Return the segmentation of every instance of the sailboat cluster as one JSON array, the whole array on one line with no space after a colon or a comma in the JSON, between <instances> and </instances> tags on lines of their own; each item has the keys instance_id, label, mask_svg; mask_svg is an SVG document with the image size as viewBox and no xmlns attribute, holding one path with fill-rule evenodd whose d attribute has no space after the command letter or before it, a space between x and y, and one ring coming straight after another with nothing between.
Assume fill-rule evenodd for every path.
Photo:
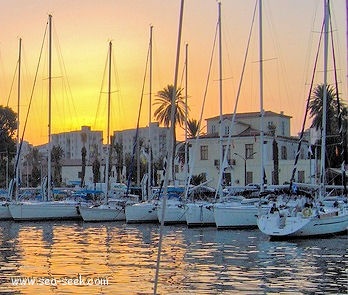
<instances>
[{"instance_id":1,"label":"sailboat cluster","mask_svg":"<svg viewBox=\"0 0 348 295\"><path fill-rule=\"evenodd\" d=\"M66 191L55 191L56 196L61 196L65 194L64 200L49 201L31 200L13 202L9 201L2 201L0 208L0 218L18 221L49 220L64 220L73 219L87 222L116 221L131 223L160 223L164 212L165 219L163 224L181 224L185 223L189 226L216 226L217 229L228 228L234 229L259 227L262 232L274 238L305 236L318 236L342 233L346 233L348 225L348 209L347 198L339 194L338 188L330 188L331 192L322 197L316 196L315 188L301 187L297 183L290 192L286 187L281 188L269 187L261 195L259 187L246 187L232 193L226 192L219 199L215 199L215 191L208 186L191 187L188 200L183 199L184 187L168 187L169 196L165 208L163 206L163 192L158 188L154 189L151 198L145 201L139 201L136 195L126 195L126 190L120 191L112 196L106 204L105 195L100 191L81 191L73 193Z\"/></svg>"},{"instance_id":2,"label":"sailboat cluster","mask_svg":"<svg viewBox=\"0 0 348 295\"><path fill-rule=\"evenodd\" d=\"M51 181L47 181L47 190L42 193L43 198L37 199L35 195L29 200L24 200L23 196L19 196L14 200L3 200L0 207L0 219L12 219L16 221L27 220L78 219L87 222L107 222L116 221L130 223L153 223L170 224L185 223L189 226L214 226L218 229L231 228L244 228L257 227L265 234L273 238L311 237L343 233L347 234L348 224L348 212L347 191L345 186L329 186L325 184L325 139L326 133L322 131L322 169L321 184L317 186L300 183L295 183L292 178L289 184L285 185L266 186L263 181L259 184L222 189L221 182L216 190L203 183L197 186L189 185L190 181L184 186L169 186L167 174L164 183L159 187L151 187L151 181L144 182L143 195L139 196L130 194L127 187L116 192L110 189L108 169L105 169L105 191L88 190L52 192ZM108 111L110 109L111 79L111 61L112 43L109 42L109 72ZM110 111L109 111L107 126L107 147L109 150L109 141ZM262 86L260 104L261 126L263 126ZM260 166L263 176L263 144L260 144L261 162ZM226 155L221 145L220 163L224 163ZM51 179L50 151L48 164L48 179ZM262 84L262 50L260 50L260 71ZM323 109L323 131L326 127L326 113ZM328 30L327 11L325 17L325 30L327 36ZM263 132L261 128L259 141L263 142ZM325 98L326 94L324 90L323 106L326 106ZM151 179L151 163L148 174ZM224 172L221 164L220 177ZM107 155L105 167L109 166ZM326 77L324 77L324 86L326 86ZM260 13L260 27L262 18ZM220 84L223 79L220 75ZM328 10L327 3L324 8ZM220 87L220 97L222 92ZM50 150L50 141L48 145Z\"/></svg>"}]
</instances>

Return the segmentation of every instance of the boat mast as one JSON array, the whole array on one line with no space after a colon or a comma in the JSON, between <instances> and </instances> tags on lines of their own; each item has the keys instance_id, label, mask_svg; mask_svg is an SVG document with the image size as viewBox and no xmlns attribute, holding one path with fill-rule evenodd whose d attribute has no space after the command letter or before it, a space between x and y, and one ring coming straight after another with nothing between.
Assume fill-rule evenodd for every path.
<instances>
[{"instance_id":1,"label":"boat mast","mask_svg":"<svg viewBox=\"0 0 348 295\"><path fill-rule=\"evenodd\" d=\"M222 87L222 37L221 10L221 2L218 2L218 20L219 48L219 110L220 130L219 129L220 136L219 134L220 144L219 148L220 150L220 180L218 188L219 192L219 195L221 195L222 189L221 182L223 179L224 168L223 165L223 157L224 159L223 152L223 111L222 92L223 94Z\"/></svg>"},{"instance_id":2,"label":"boat mast","mask_svg":"<svg viewBox=\"0 0 348 295\"><path fill-rule=\"evenodd\" d=\"M19 123L20 117L20 100L21 90L20 92L21 86L21 54L22 40L20 37L19 42L19 46L18 67L18 76L17 97L17 128L16 151L17 159L15 162L16 183L15 198L16 202L18 200L19 192L20 171L19 167L20 160L19 162L20 152L20 132L19 134L20 128L20 121Z\"/></svg>"},{"instance_id":3,"label":"boat mast","mask_svg":"<svg viewBox=\"0 0 348 295\"><path fill-rule=\"evenodd\" d=\"M185 179L185 184L189 186L188 179L188 168L189 170L188 163L188 144L187 140L188 136L188 45L186 42L185 49L185 143L184 147L185 147L184 159Z\"/></svg>"},{"instance_id":4,"label":"boat mast","mask_svg":"<svg viewBox=\"0 0 348 295\"><path fill-rule=\"evenodd\" d=\"M153 27L151 24L150 28L150 32L149 53L149 63L150 61L149 70L149 74L150 78L149 85L149 114L148 125L149 123L148 130L148 189L147 198L150 199L152 198L152 149L151 130L152 110L152 43Z\"/></svg>"},{"instance_id":5,"label":"boat mast","mask_svg":"<svg viewBox=\"0 0 348 295\"><path fill-rule=\"evenodd\" d=\"M109 44L109 48L108 67L108 92L107 113L107 145L106 152L105 173L105 178L106 194L105 192L106 199L106 203L108 202L109 192L109 168L110 148L110 113L111 105L110 107L111 101L111 68L112 48L112 43L110 40Z\"/></svg>"},{"instance_id":6,"label":"boat mast","mask_svg":"<svg viewBox=\"0 0 348 295\"><path fill-rule=\"evenodd\" d=\"M263 98L263 56L262 23L262 0L260 0L259 3L259 30L260 46L259 50L260 64L260 70L259 68L260 74L260 145L261 159L260 172L261 180L260 178L261 188L261 192L265 191L264 190L265 179L264 148L264 119Z\"/></svg>"},{"instance_id":7,"label":"boat mast","mask_svg":"<svg viewBox=\"0 0 348 295\"><path fill-rule=\"evenodd\" d=\"M323 98L322 115L322 119L321 150L321 190L322 196L324 196L325 190L325 184L326 178L325 171L326 169L325 165L326 145L326 125L327 119L326 115L327 109L327 79L328 57L328 27L329 21L328 23L329 13L329 0L324 0L324 54L323 85Z\"/></svg>"},{"instance_id":8,"label":"boat mast","mask_svg":"<svg viewBox=\"0 0 348 295\"><path fill-rule=\"evenodd\" d=\"M47 196L47 200L51 200L51 183L52 179L51 160L52 162L51 155L51 99L52 77L52 15L49 15L49 47L48 68L48 119L48 181Z\"/></svg>"},{"instance_id":9,"label":"boat mast","mask_svg":"<svg viewBox=\"0 0 348 295\"><path fill-rule=\"evenodd\" d=\"M157 293L158 278L159 276L160 262L162 245L164 222L165 216L166 206L168 195L168 185L169 179L168 174L171 173L172 165L173 149L175 145L173 134L174 134L175 123L175 102L177 90L177 85L179 65L180 53L181 39L183 19L184 4L184 0L181 0L180 8L179 23L178 35L176 53L176 58L174 76L174 87L172 95L171 112L171 120L169 144L168 153L168 164L167 171L164 176L164 185L162 205L162 213L160 229L160 240L159 238L157 257L156 270L154 282L154 290L153 294L156 295Z\"/></svg>"},{"instance_id":10,"label":"boat mast","mask_svg":"<svg viewBox=\"0 0 348 295\"><path fill-rule=\"evenodd\" d=\"M260 191L263 192L264 190L265 179L264 160L264 120L263 97L263 47L262 14L262 0L259 0L259 57L260 61L259 66L260 86L260 151L261 155L260 157L261 161L260 166L260 184L261 182ZM248 156L247 154L246 157Z\"/></svg>"}]
</instances>

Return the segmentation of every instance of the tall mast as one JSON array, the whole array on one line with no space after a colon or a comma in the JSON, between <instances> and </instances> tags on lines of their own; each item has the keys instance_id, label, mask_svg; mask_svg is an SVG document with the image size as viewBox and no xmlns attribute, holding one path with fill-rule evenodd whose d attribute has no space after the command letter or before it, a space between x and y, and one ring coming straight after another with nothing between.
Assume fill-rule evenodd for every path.
<instances>
[{"instance_id":1,"label":"tall mast","mask_svg":"<svg viewBox=\"0 0 348 295\"><path fill-rule=\"evenodd\" d=\"M261 161L260 168L260 174L261 192L265 191L264 190L264 185L265 177L264 172L265 174L264 167L264 119L263 98L263 47L262 14L262 0L259 0L259 58L260 60L259 65L260 87L260 153L261 153L260 157ZM246 157L249 155L245 155Z\"/></svg>"},{"instance_id":2,"label":"tall mast","mask_svg":"<svg viewBox=\"0 0 348 295\"><path fill-rule=\"evenodd\" d=\"M323 75L324 73L323 80L323 95L322 118L322 129L321 140L322 138L321 147L321 176L322 194L326 191L324 190L326 178L325 171L326 169L325 164L326 132L326 125L327 119L326 115L327 109L327 79L328 57L328 27L329 21L328 23L329 13L329 0L324 0L324 66Z\"/></svg>"},{"instance_id":3,"label":"tall mast","mask_svg":"<svg viewBox=\"0 0 348 295\"><path fill-rule=\"evenodd\" d=\"M185 149L184 158L185 180L185 184L189 186L189 183L187 183L188 179L188 168L189 170L188 163L188 141L187 143L188 131L188 45L186 42L185 49L185 146L184 144Z\"/></svg>"},{"instance_id":4,"label":"tall mast","mask_svg":"<svg viewBox=\"0 0 348 295\"><path fill-rule=\"evenodd\" d=\"M150 26L150 32L149 53L149 59L150 63L149 68L149 74L150 78L149 85L149 106L148 133L148 195L147 193L148 198L152 198L152 192L151 194L152 184L152 144L151 135L152 137L151 130L152 110L152 42L153 26Z\"/></svg>"},{"instance_id":5,"label":"tall mast","mask_svg":"<svg viewBox=\"0 0 348 295\"><path fill-rule=\"evenodd\" d=\"M223 164L223 142L222 144L223 138L223 120L222 89L222 37L221 12L221 2L218 2L218 20L219 48L219 112L220 128L219 132L220 146L219 145L220 153L220 171L221 175L220 178L222 181L223 177L223 173L224 171ZM219 185L219 192L222 188L220 183Z\"/></svg>"},{"instance_id":6,"label":"tall mast","mask_svg":"<svg viewBox=\"0 0 348 295\"><path fill-rule=\"evenodd\" d=\"M17 124L16 153L17 157L15 169L16 177L16 182L15 199L18 200L19 190L19 183L20 179L19 175L20 173L19 166L20 160L19 162L20 156L20 109L21 81L21 48L22 40L20 37L19 42L19 46L18 67L18 76L17 97Z\"/></svg>"},{"instance_id":7,"label":"tall mast","mask_svg":"<svg viewBox=\"0 0 348 295\"><path fill-rule=\"evenodd\" d=\"M162 205L162 215L160 229L160 240L159 238L157 257L156 270L154 282L154 290L153 295L157 294L158 276L159 278L160 263L162 244L164 223L164 219L165 215L168 189L168 185L169 179L168 175L172 168L172 162L171 160L173 156L173 148L175 145L174 139L173 137L175 125L173 124L175 120L175 101L176 95L179 65L180 53L181 39L183 18L184 4L184 0L181 0L180 9L179 24L177 44L176 53L176 58L174 76L174 87L172 96L171 111L171 120L169 144L168 155L168 161L169 170L167 167L167 171L164 176L164 185Z\"/></svg>"},{"instance_id":8,"label":"tall mast","mask_svg":"<svg viewBox=\"0 0 348 295\"><path fill-rule=\"evenodd\" d=\"M105 170L105 174L106 198L106 202L108 202L109 190L109 168L110 148L110 119L111 99L111 69L112 47L112 43L110 40L109 45L108 68L108 92L107 113L107 144L106 155Z\"/></svg>"},{"instance_id":9,"label":"tall mast","mask_svg":"<svg viewBox=\"0 0 348 295\"><path fill-rule=\"evenodd\" d=\"M51 99L52 77L52 15L49 15L49 44L48 75L48 183L47 196L47 200L51 200L51 183L52 179L51 160L52 162L51 155Z\"/></svg>"}]
</instances>

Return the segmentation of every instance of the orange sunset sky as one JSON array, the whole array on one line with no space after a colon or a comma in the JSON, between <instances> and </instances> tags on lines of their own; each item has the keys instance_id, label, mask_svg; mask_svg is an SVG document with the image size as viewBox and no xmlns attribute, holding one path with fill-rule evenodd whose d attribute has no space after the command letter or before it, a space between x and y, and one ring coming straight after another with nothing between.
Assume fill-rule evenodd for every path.
<instances>
[{"instance_id":1,"label":"orange sunset sky","mask_svg":"<svg viewBox=\"0 0 348 295\"><path fill-rule=\"evenodd\" d=\"M104 138L106 126L107 87L105 70L109 40L113 42L113 63L111 131L136 127L149 41L150 24L153 26L153 101L157 92L174 81L174 69L178 28L180 0L0 0L0 105L10 105L17 113L17 76L15 72L18 56L18 40L22 37L22 69L20 111L20 129L22 133L45 29L49 14L53 15L53 44L52 133L79 130L84 125L91 126L92 130L104 130ZM323 14L323 0L263 0L264 85L264 109L292 116L292 134L296 135L301 129L305 106ZM182 76L184 65L186 42L189 48L188 65L188 100L191 118L199 119L204 95L217 20L218 10L217 0L185 0L179 75L179 84L183 87ZM223 102L224 113L233 113L249 32L256 0L222 0ZM45 44L35 86L24 139L35 145L46 143L48 134L47 45ZM253 29L249 54L237 112L259 111L259 62L258 13ZM346 0L333 0L331 6L338 74L341 97L347 101ZM219 115L218 58L216 48L208 88L206 105L203 111L203 119ZM140 122L143 127L148 125L149 79L147 74L144 99ZM319 59L317 83L322 83L323 61ZM328 82L333 83L331 70ZM177 136L184 136L181 129ZM333 69L330 61L329 69Z\"/></svg>"}]
</instances>

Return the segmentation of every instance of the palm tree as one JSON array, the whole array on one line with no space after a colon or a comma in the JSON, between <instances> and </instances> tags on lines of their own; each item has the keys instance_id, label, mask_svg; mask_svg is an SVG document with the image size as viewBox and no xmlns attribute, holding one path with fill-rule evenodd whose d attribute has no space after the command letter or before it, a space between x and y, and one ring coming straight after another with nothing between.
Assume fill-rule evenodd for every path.
<instances>
[{"instance_id":1,"label":"palm tree","mask_svg":"<svg viewBox=\"0 0 348 295\"><path fill-rule=\"evenodd\" d=\"M338 109L338 104L336 90L331 84L326 86L327 97L326 114L327 120L326 132L327 136L326 143L327 167L339 167L341 160L338 156L337 150L342 148L339 147L340 137L338 133L339 131L339 122L338 115L340 110L341 112L343 122L347 122L348 115L347 108L341 101L340 106L341 110ZM323 110L323 106L324 84L318 84L313 90L310 100L309 104L310 116L313 119L311 127L315 128L317 130L321 130L322 124ZM346 134L346 125L343 133Z\"/></svg>"},{"instance_id":2,"label":"palm tree","mask_svg":"<svg viewBox=\"0 0 348 295\"><path fill-rule=\"evenodd\" d=\"M94 189L96 189L96 183L100 182L100 163L97 157L95 157L93 162L92 165L93 177Z\"/></svg>"},{"instance_id":3,"label":"palm tree","mask_svg":"<svg viewBox=\"0 0 348 295\"><path fill-rule=\"evenodd\" d=\"M166 127L173 126L173 149L172 168L172 176L174 176L174 158L176 146L176 131L175 127L177 123L181 127L185 121L185 104L184 99L182 95L182 87L175 90L173 85L167 85L167 87L157 93L157 98L154 103L154 105L158 105L158 108L155 110L154 115L157 121L161 123ZM175 109L174 122L171 122L172 98L175 97Z\"/></svg>"},{"instance_id":4,"label":"palm tree","mask_svg":"<svg viewBox=\"0 0 348 295\"><path fill-rule=\"evenodd\" d=\"M83 144L83 146L81 150L82 165L81 178L80 187L83 187L85 183L85 179L86 163L86 159L87 151L85 145L85 144L87 140L87 135L84 131L82 134L81 132L81 140Z\"/></svg>"},{"instance_id":5,"label":"palm tree","mask_svg":"<svg viewBox=\"0 0 348 295\"><path fill-rule=\"evenodd\" d=\"M200 127L199 122L195 119L188 119L187 125L188 129L187 131L188 133L188 137L193 138L197 137L198 136L202 135L202 129Z\"/></svg>"},{"instance_id":6,"label":"palm tree","mask_svg":"<svg viewBox=\"0 0 348 295\"><path fill-rule=\"evenodd\" d=\"M61 160L64 154L64 152L62 148L58 145L59 146L53 146L51 152L52 161L53 165L54 172L53 175L53 182L55 186L60 186L62 181L61 170L62 167Z\"/></svg>"}]
</instances>

